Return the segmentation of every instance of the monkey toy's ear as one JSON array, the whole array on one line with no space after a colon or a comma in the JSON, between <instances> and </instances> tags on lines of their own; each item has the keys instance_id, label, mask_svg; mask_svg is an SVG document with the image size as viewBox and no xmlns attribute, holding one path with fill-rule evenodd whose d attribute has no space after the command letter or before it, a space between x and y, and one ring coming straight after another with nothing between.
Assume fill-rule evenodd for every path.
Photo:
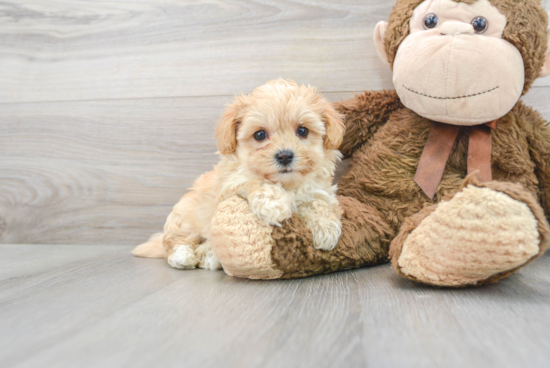
<instances>
[{"instance_id":1,"label":"monkey toy's ear","mask_svg":"<svg viewBox=\"0 0 550 368\"><path fill-rule=\"evenodd\" d=\"M548 32L548 45L547 50L545 56L545 60L543 65L542 70L540 74L540 77L545 77L549 75L550 75L550 29Z\"/></svg>"},{"instance_id":2,"label":"monkey toy's ear","mask_svg":"<svg viewBox=\"0 0 550 368\"><path fill-rule=\"evenodd\" d=\"M380 21L376 26L374 32L374 40L376 47L378 55L383 62L389 64L388 58L385 46L384 39L386 31L388 27L388 23L384 21Z\"/></svg>"}]
</instances>

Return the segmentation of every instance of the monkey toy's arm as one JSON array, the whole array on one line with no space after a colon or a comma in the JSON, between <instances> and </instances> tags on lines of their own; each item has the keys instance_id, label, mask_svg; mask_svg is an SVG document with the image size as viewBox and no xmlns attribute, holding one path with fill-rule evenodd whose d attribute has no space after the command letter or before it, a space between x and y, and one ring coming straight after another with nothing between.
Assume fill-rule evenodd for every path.
<instances>
[{"instance_id":1,"label":"monkey toy's arm","mask_svg":"<svg viewBox=\"0 0 550 368\"><path fill-rule=\"evenodd\" d=\"M346 130L342 144L339 149L343 154L346 159L365 142L370 139L380 126L386 123L391 113L403 107L396 92L394 91L368 91L358 95L348 100L334 103L335 109L342 114L344 119Z\"/></svg>"},{"instance_id":2,"label":"monkey toy's arm","mask_svg":"<svg viewBox=\"0 0 550 368\"><path fill-rule=\"evenodd\" d=\"M525 108L523 118L527 121L531 121L531 131L529 135L529 144L532 158L536 166L536 173L539 183L539 195L540 203L545 213L547 219L550 220L550 127L545 120L541 117L539 113L529 108Z\"/></svg>"}]
</instances>

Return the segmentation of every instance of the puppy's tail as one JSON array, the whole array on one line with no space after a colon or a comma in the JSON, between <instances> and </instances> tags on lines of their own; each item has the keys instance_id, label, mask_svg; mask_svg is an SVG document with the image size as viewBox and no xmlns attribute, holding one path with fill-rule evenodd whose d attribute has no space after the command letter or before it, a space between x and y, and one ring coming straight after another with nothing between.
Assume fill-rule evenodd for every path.
<instances>
[{"instance_id":1,"label":"puppy's tail","mask_svg":"<svg viewBox=\"0 0 550 368\"><path fill-rule=\"evenodd\" d=\"M139 257L150 258L166 258L166 252L163 246L162 241L163 237L163 233L158 233L151 236L147 242L140 245L135 248L132 252L132 254Z\"/></svg>"}]
</instances>

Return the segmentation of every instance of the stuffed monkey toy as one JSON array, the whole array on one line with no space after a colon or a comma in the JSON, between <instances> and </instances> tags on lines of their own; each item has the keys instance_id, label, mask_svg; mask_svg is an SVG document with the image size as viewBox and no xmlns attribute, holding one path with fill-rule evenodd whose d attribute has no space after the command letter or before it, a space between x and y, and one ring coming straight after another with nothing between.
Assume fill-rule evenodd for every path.
<instances>
[{"instance_id":1,"label":"stuffed monkey toy","mask_svg":"<svg viewBox=\"0 0 550 368\"><path fill-rule=\"evenodd\" d=\"M292 217L279 228L263 225L253 217L243 199L234 196L219 206L213 225L213 240L217 254L226 272L233 276L263 279L294 278L383 263L390 260L398 275L423 283L437 286L460 287L495 282L508 276L543 254L549 243L548 219L550 215L550 129L539 113L519 101L538 77L550 74L550 59L548 55L547 14L539 0L398 0L387 22L380 22L375 29L374 39L380 57L392 68L395 91L365 92L335 106L345 118L346 133L340 149L351 164L337 186L342 210L342 234L336 248L329 252L313 249L312 234L298 217Z\"/></svg>"}]
</instances>

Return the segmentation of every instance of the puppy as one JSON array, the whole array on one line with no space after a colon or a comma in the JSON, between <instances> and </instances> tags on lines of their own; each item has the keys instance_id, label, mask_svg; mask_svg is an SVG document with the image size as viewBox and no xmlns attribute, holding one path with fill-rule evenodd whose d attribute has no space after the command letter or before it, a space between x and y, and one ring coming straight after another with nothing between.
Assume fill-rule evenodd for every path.
<instances>
[{"instance_id":1,"label":"puppy","mask_svg":"<svg viewBox=\"0 0 550 368\"><path fill-rule=\"evenodd\" d=\"M210 244L211 221L219 203L236 194L247 199L252 213L260 220L269 225L281 226L282 222L296 213L312 231L315 249L332 250L336 245L341 233L340 211L332 182L336 163L340 160L342 154L337 150L343 138L344 126L340 116L329 103L314 88L297 85L294 81L274 80L256 89L249 95L239 96L225 111L216 128L217 145L222 158L214 170L199 177L191 190L177 203L168 217L164 229L164 234L156 234L147 242L134 249L133 254L142 257L161 258L166 257L172 267L180 269L192 269L196 267L213 270L222 268Z\"/></svg>"}]
</instances>

